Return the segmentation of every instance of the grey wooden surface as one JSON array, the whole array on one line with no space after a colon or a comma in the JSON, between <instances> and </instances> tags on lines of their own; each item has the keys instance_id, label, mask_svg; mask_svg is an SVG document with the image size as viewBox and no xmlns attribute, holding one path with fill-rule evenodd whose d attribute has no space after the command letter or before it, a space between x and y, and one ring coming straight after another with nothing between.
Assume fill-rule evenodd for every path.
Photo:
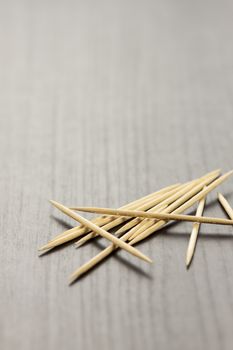
<instances>
[{"instance_id":1,"label":"grey wooden surface","mask_svg":"<svg viewBox=\"0 0 233 350\"><path fill-rule=\"evenodd\" d=\"M233 40L232 1L181 1L177 0L143 1L118 0L80 1L2 1L0 5L0 201L0 346L2 350L109 349L173 349L232 349L233 297L233 233L231 227L203 225L194 261L189 271L185 269L185 254L191 226L187 223L175 225L139 245L139 249L154 259L154 264L149 266L124 252L119 252L71 287L67 287L67 278L72 271L97 253L106 242L99 240L78 250L69 245L41 258L37 257L37 247L75 223L51 208L47 200L51 198L69 204L95 205L116 207L169 184L194 178L220 166L224 171L232 168L233 116ZM223 211L216 205L216 192L210 196L206 214L224 216ZM233 178L220 188L233 205Z\"/></svg>"}]
</instances>

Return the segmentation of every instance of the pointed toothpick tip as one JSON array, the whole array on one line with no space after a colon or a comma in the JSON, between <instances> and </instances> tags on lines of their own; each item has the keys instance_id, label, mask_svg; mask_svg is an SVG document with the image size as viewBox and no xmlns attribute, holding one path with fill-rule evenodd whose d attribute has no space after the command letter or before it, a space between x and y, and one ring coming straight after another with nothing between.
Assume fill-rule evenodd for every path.
<instances>
[{"instance_id":1,"label":"pointed toothpick tip","mask_svg":"<svg viewBox=\"0 0 233 350\"><path fill-rule=\"evenodd\" d=\"M233 169L229 171L224 175L228 176L231 176L233 173Z\"/></svg>"},{"instance_id":2,"label":"pointed toothpick tip","mask_svg":"<svg viewBox=\"0 0 233 350\"><path fill-rule=\"evenodd\" d=\"M41 250L41 248L39 248L37 252L38 253L38 257L40 257L44 255L44 253L45 255L48 250Z\"/></svg>"},{"instance_id":3,"label":"pointed toothpick tip","mask_svg":"<svg viewBox=\"0 0 233 350\"><path fill-rule=\"evenodd\" d=\"M60 205L59 204L59 203L55 201L50 199L49 202L54 206Z\"/></svg>"},{"instance_id":4,"label":"pointed toothpick tip","mask_svg":"<svg viewBox=\"0 0 233 350\"><path fill-rule=\"evenodd\" d=\"M71 275L68 280L68 285L71 286L78 278L78 276Z\"/></svg>"},{"instance_id":5,"label":"pointed toothpick tip","mask_svg":"<svg viewBox=\"0 0 233 350\"><path fill-rule=\"evenodd\" d=\"M38 248L38 252L42 252L50 248L47 247L47 245L43 245L45 246L42 246Z\"/></svg>"},{"instance_id":6,"label":"pointed toothpick tip","mask_svg":"<svg viewBox=\"0 0 233 350\"><path fill-rule=\"evenodd\" d=\"M188 257L186 259L186 269L189 269L191 262L192 259Z\"/></svg>"}]
</instances>

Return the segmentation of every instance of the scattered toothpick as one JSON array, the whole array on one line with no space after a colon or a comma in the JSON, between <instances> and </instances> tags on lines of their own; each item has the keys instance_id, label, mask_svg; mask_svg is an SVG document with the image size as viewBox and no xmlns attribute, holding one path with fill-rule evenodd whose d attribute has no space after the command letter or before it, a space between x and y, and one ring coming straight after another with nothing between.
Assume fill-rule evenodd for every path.
<instances>
[{"instance_id":1,"label":"scattered toothpick","mask_svg":"<svg viewBox=\"0 0 233 350\"><path fill-rule=\"evenodd\" d=\"M200 227L200 222L197 222L193 224L193 228L191 234L187 250L186 259L186 264L187 268L188 268L192 260L194 253L197 241L197 239ZM200 201L196 212L196 216L199 217L203 214L205 203L206 198L204 196Z\"/></svg>"},{"instance_id":2,"label":"scattered toothpick","mask_svg":"<svg viewBox=\"0 0 233 350\"><path fill-rule=\"evenodd\" d=\"M52 200L50 202L58 209L75 220L86 226L100 235L108 240L109 240L117 246L118 246L127 251L131 254L147 262L151 263L153 261L152 260L139 251L133 247L130 246L126 243L120 240L106 231L96 225L90 221L84 218L78 214L61 204ZM40 249L47 249L56 246L56 242L52 242ZM64 239L63 237L60 239Z\"/></svg>"},{"instance_id":3,"label":"scattered toothpick","mask_svg":"<svg viewBox=\"0 0 233 350\"><path fill-rule=\"evenodd\" d=\"M72 283L78 278L99 263L109 255L115 250L117 249L114 245L110 245L110 246L106 248L89 261L82 266L76 270L74 271L70 277L69 282ZM219 174L219 170L212 172L205 177L205 178L206 179L201 182L201 186L198 187L199 189L203 188L205 184L210 182L214 180ZM163 227L166 223L166 221L161 220L154 225L157 227L154 227L152 233L158 230ZM131 234L130 231L126 233L119 239L126 241L130 238ZM175 201L171 208L176 208L177 203L183 202L179 199L175 204ZM128 244L132 245L136 242L132 241ZM207 182L206 178L208 178ZM150 231L149 234L151 234Z\"/></svg>"},{"instance_id":4,"label":"scattered toothpick","mask_svg":"<svg viewBox=\"0 0 233 350\"><path fill-rule=\"evenodd\" d=\"M204 217L200 216L184 215L173 213L154 213L132 210L122 210L105 208L89 207L78 207L77 210L86 212L99 213L110 215L122 216L137 217L141 217L154 219L167 220L186 221L203 223L225 225L233 225L233 220L231 220L220 218ZM224 175L218 179L208 186L207 186L200 192L189 201L189 205L195 203L199 198L203 198L205 194L209 193L212 189L216 187L221 183L228 177L232 175L233 171ZM202 188L202 183L197 185L195 192L201 186ZM204 180L204 182L208 182L210 180ZM188 202L186 202L185 205L187 207Z\"/></svg>"},{"instance_id":5,"label":"scattered toothpick","mask_svg":"<svg viewBox=\"0 0 233 350\"><path fill-rule=\"evenodd\" d=\"M225 210L229 217L233 220L233 210L229 203L224 196L220 193L218 193L218 199L222 206Z\"/></svg>"},{"instance_id":6,"label":"scattered toothpick","mask_svg":"<svg viewBox=\"0 0 233 350\"><path fill-rule=\"evenodd\" d=\"M144 207L143 211L149 209L148 212L151 212L157 210L160 206L161 205L165 205L170 204L170 201L172 201L177 198L178 195L179 197L180 190L184 188L184 185L180 185L179 187L174 190L170 191L167 195L162 198L161 197L161 202L155 203L154 204L150 209L147 207ZM142 223L143 222L143 218L137 217L127 223L116 231L116 235L117 233L119 235L124 233L131 229L133 229L136 225L136 227Z\"/></svg>"},{"instance_id":7,"label":"scattered toothpick","mask_svg":"<svg viewBox=\"0 0 233 350\"><path fill-rule=\"evenodd\" d=\"M58 235L48 242L49 243L54 242L63 237L66 237L66 242L67 242L84 235L87 234L86 237L92 238L96 236L96 233L93 233L92 230L82 225L68 230ZM120 209L133 209L140 208L140 205L144 204L165 193L178 186L180 184L175 184L165 187L160 190L148 195L138 199L121 207ZM116 217L112 216L112 217L101 216L91 220L92 222L106 230L109 230L115 227L128 220L130 218Z\"/></svg>"},{"instance_id":8,"label":"scattered toothpick","mask_svg":"<svg viewBox=\"0 0 233 350\"><path fill-rule=\"evenodd\" d=\"M186 257L186 266L189 266L193 258L199 230L201 223L228 225L233 225L233 209L222 194L218 193L218 199L230 218L230 219L207 217L203 216L206 195L213 190L233 174L233 170L219 177L220 173L220 168L186 184L177 184L166 187L158 191L125 205L118 209L91 207L80 207L68 208L61 204L54 201L50 201L53 205L64 213L80 223L82 226L75 227L58 235L47 244L40 248L39 251L45 252L59 245L78 237L83 236L75 245L78 246L99 235L112 242L110 245L74 272L71 276L69 282L72 283L78 278L104 259L114 251L119 248L123 249L147 262L153 262L148 257L133 247L133 245L146 238L166 225L171 221L186 221L194 223L188 246ZM95 218L90 221L79 215L73 210L103 214L102 216ZM194 205L199 202L195 216L193 215L185 215L184 212ZM107 231L117 226L126 221L128 222L113 235Z\"/></svg>"},{"instance_id":9,"label":"scattered toothpick","mask_svg":"<svg viewBox=\"0 0 233 350\"><path fill-rule=\"evenodd\" d=\"M158 207L163 206L167 203L164 201L168 198L180 188L180 185L176 185L166 191L163 191L163 194L158 195L155 197L146 201L139 206L137 208L136 206L132 209L143 211L145 211L150 208L154 206ZM128 220L132 218L127 216L122 216L123 220L119 217L115 216L116 220L111 224L111 223L104 226L102 227L106 230L109 230L121 224L125 221L129 221L128 224L131 228L131 223L137 221L135 222L140 222L142 219L138 217L130 221ZM77 248L96 236L96 234L92 232L91 232L76 242L74 245ZM116 232L117 236L121 234L121 232ZM77 206L74 210L78 210Z\"/></svg>"},{"instance_id":10,"label":"scattered toothpick","mask_svg":"<svg viewBox=\"0 0 233 350\"><path fill-rule=\"evenodd\" d=\"M173 195L168 197L166 201L162 203L168 203L166 204L170 205L176 202L176 201L190 190L199 183L200 183L204 180L210 178L208 177L213 177L213 175L219 175L220 171L219 169L207 174L200 178L181 185ZM128 230L132 227L132 234L131 239L135 236L137 235L138 229L140 233L142 226L143 230L153 225L154 222L151 220L142 220L138 223L135 218L135 221L133 220L116 231L116 234L120 234L125 232ZM149 210L153 212L157 210L157 209L158 208L154 207ZM131 226L130 223L134 223Z\"/></svg>"},{"instance_id":11,"label":"scattered toothpick","mask_svg":"<svg viewBox=\"0 0 233 350\"><path fill-rule=\"evenodd\" d=\"M132 217L139 217L151 219L169 220L176 221L184 221L202 223L210 224L225 225L233 225L233 220L225 219L224 218L206 217L190 215L173 214L156 212L152 213L140 211L128 210L122 210L106 208L88 207L78 207L77 210L84 212L95 213L99 213L107 215L125 216Z\"/></svg>"},{"instance_id":12,"label":"scattered toothpick","mask_svg":"<svg viewBox=\"0 0 233 350\"><path fill-rule=\"evenodd\" d=\"M111 244L86 263L84 264L79 268L75 270L72 274L69 279L69 284L72 284L73 282L84 274L92 268L102 261L114 251L119 247L117 247L115 246L117 245ZM120 240L126 242L128 239L130 235L130 232L126 232L120 239Z\"/></svg>"},{"instance_id":13,"label":"scattered toothpick","mask_svg":"<svg viewBox=\"0 0 233 350\"><path fill-rule=\"evenodd\" d=\"M191 207L198 201L201 199L218 186L233 174L233 171L231 171L214 180L218 175L214 175L206 180L205 180L199 184L192 190L175 203L174 203L169 207L165 210L167 211L167 210L171 211L173 206L175 207L173 213L174 214L179 214L183 212ZM133 239L132 242L133 244L138 242L146 238L156 231L167 222L163 220L157 223ZM206 188L202 190L200 189L206 186ZM177 206L180 205L179 207Z\"/></svg>"}]
</instances>

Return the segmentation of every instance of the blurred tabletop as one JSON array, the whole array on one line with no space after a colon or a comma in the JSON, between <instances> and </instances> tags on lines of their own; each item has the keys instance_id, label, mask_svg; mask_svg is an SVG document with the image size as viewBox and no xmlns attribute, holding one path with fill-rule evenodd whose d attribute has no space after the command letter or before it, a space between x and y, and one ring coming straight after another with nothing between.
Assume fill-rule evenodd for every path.
<instances>
[{"instance_id":1,"label":"blurred tabletop","mask_svg":"<svg viewBox=\"0 0 233 350\"><path fill-rule=\"evenodd\" d=\"M202 225L194 260L188 272L185 266L185 255L192 224L182 223L168 227L136 247L155 261L151 266L120 250L69 288L67 283L69 275L108 244L104 239L94 241L76 250L71 243L39 258L37 248L59 233L75 225L74 221L52 208L47 199L53 199L68 205L89 205L117 207L173 183L189 181L217 168L227 171L233 167L232 155L233 135L233 1L141 0L76 0L0 1L0 214L0 345L3 350L111 349L142 350L167 350L232 349L233 335L233 227ZM208 197L205 215L227 217L216 200L217 190ZM233 206L233 178L219 188Z\"/></svg>"}]
</instances>

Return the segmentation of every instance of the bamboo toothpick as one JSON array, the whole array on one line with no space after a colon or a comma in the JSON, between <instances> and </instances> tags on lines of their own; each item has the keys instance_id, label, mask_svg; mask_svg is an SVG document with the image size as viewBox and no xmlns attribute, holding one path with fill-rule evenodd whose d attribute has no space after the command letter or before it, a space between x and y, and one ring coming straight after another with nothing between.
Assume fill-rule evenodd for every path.
<instances>
[{"instance_id":1,"label":"bamboo toothpick","mask_svg":"<svg viewBox=\"0 0 233 350\"><path fill-rule=\"evenodd\" d=\"M224 196L220 193L218 193L218 199L220 203L225 210L229 217L233 220L233 210L229 203Z\"/></svg>"},{"instance_id":2,"label":"bamboo toothpick","mask_svg":"<svg viewBox=\"0 0 233 350\"><path fill-rule=\"evenodd\" d=\"M167 192L174 188L175 188L180 185L179 184L175 184L163 188L155 192L138 199L123 206L118 209L135 209L139 206L146 202L151 200L161 195L162 194ZM102 226L104 229L108 230L115 227L119 225L123 222L127 220L122 219L124 218L105 216L101 216L90 220L98 226ZM59 237L59 239L64 236L70 237L70 241L81 236L91 231L91 230L86 227L82 225L81 225L65 231L60 234L56 236L51 240L48 243L56 241ZM104 226L104 225L108 225L109 226Z\"/></svg>"},{"instance_id":3,"label":"bamboo toothpick","mask_svg":"<svg viewBox=\"0 0 233 350\"><path fill-rule=\"evenodd\" d=\"M159 190L149 194L143 197L139 198L138 199L128 203L119 208L120 209L126 209L130 207L136 207L150 201L158 196L162 196L161 195L171 191L172 190L180 186L182 184L178 183L175 183L177 184L170 185L163 188ZM70 207L69 209L76 211L76 207ZM101 216L97 218L102 218L102 216Z\"/></svg>"},{"instance_id":4,"label":"bamboo toothpick","mask_svg":"<svg viewBox=\"0 0 233 350\"><path fill-rule=\"evenodd\" d=\"M168 206L164 212L170 213L178 201L179 204L180 202L180 198L181 198L194 188L199 182L195 181L194 182L188 183L181 187L179 191L177 191L174 195L167 199L166 204L167 202ZM159 221L155 219L154 220L152 219L144 218L144 220L142 221L136 226L131 230L131 235L129 239L131 240L139 234L157 222ZM148 212L156 212L158 208L154 207Z\"/></svg>"},{"instance_id":5,"label":"bamboo toothpick","mask_svg":"<svg viewBox=\"0 0 233 350\"><path fill-rule=\"evenodd\" d=\"M57 239L54 239L48 243L48 244L52 243L55 247L55 243L59 243L59 245L60 245L83 235L85 231L85 227L83 227L83 229L76 230L76 228L71 229L67 231L66 230L66 235L63 234L59 235ZM127 220L131 219L127 217L121 217L113 216L113 218L117 218L115 220L111 221L104 225L97 225L102 227L103 229L107 231L119 225ZM160 193L166 193L167 189L163 189L159 191L158 191L156 197L155 195L154 200L152 196L149 200L147 199L146 203L150 202L149 208L156 201L160 201L160 197L161 197ZM93 231L89 229L87 230L92 231L85 236L86 237L85 241L95 237L96 236L97 236L96 232L91 232ZM141 208L141 206L136 206L140 204L139 200L135 201L137 205L133 204L131 208ZM170 188L175 187L175 188L179 185L171 185L173 186L169 186L168 190L170 191L169 187ZM143 205L143 201L141 201L141 205Z\"/></svg>"},{"instance_id":6,"label":"bamboo toothpick","mask_svg":"<svg viewBox=\"0 0 233 350\"><path fill-rule=\"evenodd\" d=\"M221 169L218 169L206 174L200 178L191 181L183 184L177 190L174 194L173 196L169 196L166 203L170 204L176 200L195 185L210 177L213 177L213 175L217 175L216 176L220 174ZM146 220L134 219L129 222L116 231L116 234L121 234L132 228L132 234L137 234L137 229L141 227L145 224ZM153 224L151 220L150 221L150 222L146 224L147 228ZM155 211L155 208L151 208L151 211Z\"/></svg>"},{"instance_id":7,"label":"bamboo toothpick","mask_svg":"<svg viewBox=\"0 0 233 350\"><path fill-rule=\"evenodd\" d=\"M79 215L63 205L57 202L51 200L50 202L58 209L75 220L86 226L102 236L116 245L127 251L131 254L147 262L152 263L152 260L150 259L142 253L133 247L130 246L126 243L117 238L101 228L97 226L88 220ZM45 249L53 247L53 241L52 243L47 245Z\"/></svg>"},{"instance_id":8,"label":"bamboo toothpick","mask_svg":"<svg viewBox=\"0 0 233 350\"><path fill-rule=\"evenodd\" d=\"M168 198L181 187L178 184L177 186L173 188L159 196L157 196L153 199L147 201L140 206L136 208L135 209L143 211L156 205L156 207L162 205L163 205L163 208L166 203L165 204L165 199ZM97 236L95 233L91 232L90 233L86 235L76 242L75 242L74 246L77 248L84 244L91 239ZM116 226L117 226L123 222L122 220L118 220L120 219L118 216L118 219L117 225L114 226L108 223L105 227L104 225L103 228L107 230L111 229ZM134 218L136 219L130 221L128 224L130 225L131 222L135 220L138 222L142 220L143 219L138 218ZM132 218L129 217L124 217L123 215L124 221L127 221ZM116 232L115 235L119 235L121 233Z\"/></svg>"},{"instance_id":9,"label":"bamboo toothpick","mask_svg":"<svg viewBox=\"0 0 233 350\"><path fill-rule=\"evenodd\" d=\"M67 242L74 239L79 237L91 231L91 230L86 227L85 227L81 226L75 227L64 232L58 235L53 239L49 241L49 243L54 242L62 237L66 237L65 243L66 242ZM111 217L100 216L102 217L95 218L91 221L93 222L99 226L101 226L105 229L108 230L116 226L125 221L126 221L126 219L117 217L119 218L116 219ZM128 204L120 208L121 209L135 209L134 205L137 204L142 203L147 200L153 197L154 196L161 195L161 194L174 188L180 184L173 184L175 185L168 186L160 190L146 196ZM221 169L216 170L206 174L199 179L199 180L207 178L220 173ZM90 236L90 238L94 237L95 235L93 232ZM103 225L107 225L108 226L103 226Z\"/></svg>"},{"instance_id":10,"label":"bamboo toothpick","mask_svg":"<svg viewBox=\"0 0 233 350\"><path fill-rule=\"evenodd\" d=\"M187 250L186 259L186 267L188 268L192 260L194 253L197 241L197 239L200 227L200 223L197 222L193 224L193 228L191 234ZM196 212L196 216L198 217L202 215L204 210L205 205L206 197L203 197L200 201Z\"/></svg>"},{"instance_id":11,"label":"bamboo toothpick","mask_svg":"<svg viewBox=\"0 0 233 350\"><path fill-rule=\"evenodd\" d=\"M196 186L194 192L201 189L203 186L204 185L212 181L213 181L213 179L219 175L220 171L221 170L216 170L203 176L201 179L206 179L202 181L201 181L199 185L200 186ZM173 202L175 203L169 206L170 210L172 210L178 206L185 201L186 201L187 195L182 197L183 201L180 201L180 200ZM162 226L166 224L166 222L161 222L161 221L154 225L158 225L154 228L157 229ZM129 230L129 235L127 235L127 239L129 239L132 233ZM186 185L190 187L186 188L187 191L189 189L187 188L192 188L191 184ZM193 194L193 192L190 193ZM84 239L85 241L85 236ZM82 242L81 243L82 245Z\"/></svg>"},{"instance_id":12,"label":"bamboo toothpick","mask_svg":"<svg viewBox=\"0 0 233 350\"><path fill-rule=\"evenodd\" d=\"M222 183L233 174L233 170L223 175L214 181L210 180L210 177L208 180L204 180L204 181L196 187L201 186L201 188L210 183L210 185L206 186L206 188L200 191L200 192L193 196L188 200L183 198L183 204L181 204L178 208L174 210L173 214L179 214L190 208L191 206L204 197L210 192ZM154 228L153 226L136 237L130 243L134 244L149 236L166 223L166 221L162 220L154 225ZM168 210L169 206L168 208L165 210Z\"/></svg>"},{"instance_id":13,"label":"bamboo toothpick","mask_svg":"<svg viewBox=\"0 0 233 350\"><path fill-rule=\"evenodd\" d=\"M130 221L123 226L119 228L116 232L116 234L122 234L129 230L134 228L134 227L139 225L143 222L143 218L136 217L136 218ZM178 198L179 195L181 191L183 191L185 184L183 185L181 185L177 188L168 193L169 194L163 197L165 198L161 198L161 202L158 204L166 204L170 202L170 200L172 200ZM156 210L158 205L157 203L154 203L154 207L153 205L150 209L148 207L144 207L143 210L148 210L148 212L150 212Z\"/></svg>"},{"instance_id":14,"label":"bamboo toothpick","mask_svg":"<svg viewBox=\"0 0 233 350\"><path fill-rule=\"evenodd\" d=\"M85 236L81 238L74 244L75 248L79 248L80 247L93 237L90 235L93 233L90 233ZM162 203L155 206L157 207L159 212L163 210L167 207L167 204L165 204L163 205ZM118 237L122 235L120 234L115 233L115 235Z\"/></svg>"},{"instance_id":15,"label":"bamboo toothpick","mask_svg":"<svg viewBox=\"0 0 233 350\"><path fill-rule=\"evenodd\" d=\"M228 225L232 225L233 220L231 220L220 218L204 217L200 216L200 217L189 215L182 215L177 212L169 213L173 208L177 208L181 204L183 205L177 209L180 210L184 210L189 207L193 204L200 198L202 198L204 193L208 193L229 177L233 172L233 170L213 182L209 186L205 186L207 184L213 180L216 175L214 175L206 180L203 181L193 188L190 183L187 187L180 191L185 194L183 196L173 203L167 208L166 212L161 213L153 212L148 212L133 210L126 210L105 208L89 207L79 207L76 209L85 212L100 213L110 215L118 215L136 217L140 217L152 219L167 220L186 221L204 223L211 224ZM190 186L191 186L191 190L185 193ZM204 187L205 187L201 192L197 193L199 191ZM193 197L194 193L196 195ZM189 200L186 202L187 198Z\"/></svg>"},{"instance_id":16,"label":"bamboo toothpick","mask_svg":"<svg viewBox=\"0 0 233 350\"><path fill-rule=\"evenodd\" d=\"M183 221L203 223L209 224L228 225L233 225L233 220L226 219L222 218L208 217L189 215L162 213L157 212L151 213L142 211L126 210L122 210L106 208L88 207L78 207L77 210L84 212L95 213L99 213L107 215L125 216L132 217L139 217L151 219L179 221Z\"/></svg>"},{"instance_id":17,"label":"bamboo toothpick","mask_svg":"<svg viewBox=\"0 0 233 350\"><path fill-rule=\"evenodd\" d=\"M118 248L113 244L112 244L106 248L97 255L94 257L89 261L73 272L71 276L70 277L69 281L70 285L72 283L78 278L104 259L114 251L114 250ZM218 179L220 181L215 180L212 184L211 189L209 185L208 187L209 187L205 194L203 195L206 195L208 191L209 192L214 188L216 187L228 177L230 176L232 172L231 172L224 175ZM157 230L166 224L166 221L161 220L156 224L158 228L153 228L153 230ZM129 240L130 235L130 231L125 234L119 239L125 241ZM182 211L186 210L185 205L181 205L177 210ZM193 202L193 198L196 199L197 195L190 199L188 205L192 202ZM138 243L134 241L132 241L128 243L131 245ZM148 236L155 231L153 231L146 234ZM202 185L204 185L202 187L207 183L203 181ZM210 182L214 179L213 178L209 180L211 181ZM202 198L198 198L196 201L200 199ZM216 177L218 176L216 173ZM190 207L189 205L187 209Z\"/></svg>"},{"instance_id":18,"label":"bamboo toothpick","mask_svg":"<svg viewBox=\"0 0 233 350\"><path fill-rule=\"evenodd\" d=\"M65 235L59 235L59 237L48 244L53 243L55 248L55 246L56 246L67 242L81 236L86 232L86 228L82 228L78 228L76 232L76 228L66 231L68 233ZM211 182L214 178L218 176L220 172L220 168L209 173L204 175L201 179L206 179L199 183L201 184L205 184ZM106 230L108 230L114 227L115 227L116 223L119 225L122 221L123 223L125 219L124 217L122 218L115 219L118 220L103 226L102 228ZM157 192L157 194L166 191L167 187ZM90 238L95 237L95 233L92 233L90 237ZM174 205L168 207L173 210L174 206ZM199 190L203 187L197 187L198 191ZM45 249L44 245L41 249ZM184 202L186 199L186 197L184 197ZM170 186L169 185L168 189L172 187ZM195 180L191 182L191 183L196 181ZM137 200L136 202L140 201L141 200ZM180 204L180 201L177 203ZM174 204L178 202L176 201ZM176 208L178 205L174 207ZM172 185L175 186L177 185ZM148 197L151 195L147 196Z\"/></svg>"},{"instance_id":19,"label":"bamboo toothpick","mask_svg":"<svg viewBox=\"0 0 233 350\"><path fill-rule=\"evenodd\" d=\"M185 193L196 184L199 180L194 180L192 181L187 183L179 186L174 190L170 191L167 195L160 198L162 201L155 205L155 206L148 210L148 212L154 212L158 211L160 212L167 208L168 205L173 202L183 194ZM145 220L148 220L149 224L149 226L153 224L152 219L145 219L143 218L137 217L132 220L125 224L125 225L115 232L115 235L118 237L127 231L131 233L129 237L131 240L131 234L133 238L133 236L138 227L139 227L144 224ZM79 240L75 243L75 247L77 248L81 246L89 239L89 235L86 235ZM148 208L145 206L142 208L144 210ZM153 220L156 221L158 220Z\"/></svg>"},{"instance_id":20,"label":"bamboo toothpick","mask_svg":"<svg viewBox=\"0 0 233 350\"><path fill-rule=\"evenodd\" d=\"M192 206L192 204L187 207L187 204L189 200L191 201L194 196L203 189L204 186L210 183L217 177L218 177L219 173L217 170L216 172L209 173L213 175L209 175L207 174L204 178L203 176L203 180L193 187L188 187L186 193L185 193L179 198L168 206L165 210L166 213L180 214L182 213L191 206ZM167 224L167 221L163 221L163 220L158 222L154 220L154 222L152 221L147 223L144 231L135 232L130 238L131 241L136 240L138 236L142 237L146 236L146 237L153 233L157 231Z\"/></svg>"},{"instance_id":21,"label":"bamboo toothpick","mask_svg":"<svg viewBox=\"0 0 233 350\"><path fill-rule=\"evenodd\" d=\"M79 268L75 270L72 274L69 279L69 284L71 284L77 279L103 260L114 251L119 248L115 246L117 245L111 244L86 263L84 264ZM128 231L127 233L123 235L120 239L122 241L126 242L128 239L130 235L130 234Z\"/></svg>"}]
</instances>

